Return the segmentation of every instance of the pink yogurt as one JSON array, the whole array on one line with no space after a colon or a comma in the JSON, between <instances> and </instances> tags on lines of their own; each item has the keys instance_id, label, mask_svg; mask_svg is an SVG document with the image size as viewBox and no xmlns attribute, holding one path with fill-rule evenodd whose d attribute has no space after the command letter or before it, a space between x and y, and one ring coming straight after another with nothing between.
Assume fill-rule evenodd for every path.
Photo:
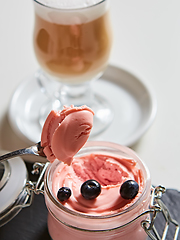
<instances>
[{"instance_id":1,"label":"pink yogurt","mask_svg":"<svg viewBox=\"0 0 180 240\"><path fill-rule=\"evenodd\" d=\"M76 182L75 189L72 186L74 182L67 180L69 171L71 172L73 166L68 166L58 161L51 163L46 172L45 179L45 197L46 205L49 211L48 216L48 230L53 240L90 240L94 239L129 240L144 240L148 237L141 226L141 221L147 218L147 215L137 218L138 216L149 208L151 184L149 172L144 164L134 151L126 147L117 144L106 142L88 142L75 157L72 163L76 165L72 172L73 172L75 168L75 172L86 172L86 171L82 162L78 167L77 159L80 163L87 156L108 156L116 164L120 163L123 170L127 169L127 174L123 172L122 177L119 176L120 172L114 174L114 176L109 173L106 175L113 181L107 183L103 177L105 173L97 174L94 168L92 178L96 179L101 182L102 188L101 194L94 200L83 200L77 190L81 184L89 178L89 174L71 175L71 178ZM138 195L132 200L123 200L119 194L120 185L127 179L135 179L138 183L140 187ZM62 187L65 181L72 189L72 196L66 202L60 203L56 197L57 188ZM114 164L110 164L112 168L114 168ZM131 162L131 167L127 165Z\"/></svg>"}]
</instances>

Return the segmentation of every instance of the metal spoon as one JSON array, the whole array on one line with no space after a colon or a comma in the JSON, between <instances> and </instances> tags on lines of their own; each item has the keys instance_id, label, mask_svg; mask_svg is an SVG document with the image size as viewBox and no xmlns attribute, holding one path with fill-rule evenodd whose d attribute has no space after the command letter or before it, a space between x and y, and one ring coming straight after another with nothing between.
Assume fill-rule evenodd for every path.
<instances>
[{"instance_id":1,"label":"metal spoon","mask_svg":"<svg viewBox=\"0 0 180 240\"><path fill-rule=\"evenodd\" d=\"M17 156L26 155L34 155L44 157L46 158L46 156L43 151L43 147L41 146L41 142L38 142L38 143L30 147L21 149L8 153L4 155L0 156L0 162L5 160L10 159Z\"/></svg>"}]
</instances>

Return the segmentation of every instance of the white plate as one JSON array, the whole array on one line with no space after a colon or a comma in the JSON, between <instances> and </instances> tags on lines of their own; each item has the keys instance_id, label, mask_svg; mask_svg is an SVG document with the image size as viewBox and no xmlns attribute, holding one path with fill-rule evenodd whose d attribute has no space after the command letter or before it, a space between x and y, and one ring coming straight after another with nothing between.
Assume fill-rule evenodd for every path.
<instances>
[{"instance_id":1,"label":"white plate","mask_svg":"<svg viewBox=\"0 0 180 240\"><path fill-rule=\"evenodd\" d=\"M100 140L116 142L117 143L128 146L132 146L145 132L151 125L155 117L157 109L156 99L150 87L143 80L127 71L114 66L108 66L103 76L94 83L94 91L96 92L109 101L114 111L114 118L110 126L101 134L90 140ZM47 97L43 92L33 74L23 81L16 90L11 100L9 111L9 118L10 124L15 133L25 141L29 143L34 143L40 141L41 129L40 123L38 125L39 107L43 102L47 101Z\"/></svg>"}]
</instances>

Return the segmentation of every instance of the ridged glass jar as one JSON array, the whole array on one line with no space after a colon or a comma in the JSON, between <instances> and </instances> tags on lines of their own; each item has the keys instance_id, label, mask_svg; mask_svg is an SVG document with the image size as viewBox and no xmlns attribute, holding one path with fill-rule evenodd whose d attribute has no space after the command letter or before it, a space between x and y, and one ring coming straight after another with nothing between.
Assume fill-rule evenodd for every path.
<instances>
[{"instance_id":1,"label":"ridged glass jar","mask_svg":"<svg viewBox=\"0 0 180 240\"><path fill-rule=\"evenodd\" d=\"M147 236L144 230L141 226L141 221L147 218L148 215L139 216L149 208L151 189L151 183L149 171L145 165L134 151L124 146L108 142L93 142L93 141L86 144L76 156L81 156L93 153L101 153L116 156L128 156L132 158L136 161L138 166L142 171L144 179L144 188L142 193L136 201L136 202L126 209L120 212L109 215L99 216L94 216L76 212L65 207L56 199L52 192L52 182L53 174L56 168L62 162L56 161L49 165L48 169L46 170L44 182L44 192L46 204L48 211L48 228L50 235L53 240L97 240L101 239L106 240L145 240Z\"/></svg>"}]
</instances>

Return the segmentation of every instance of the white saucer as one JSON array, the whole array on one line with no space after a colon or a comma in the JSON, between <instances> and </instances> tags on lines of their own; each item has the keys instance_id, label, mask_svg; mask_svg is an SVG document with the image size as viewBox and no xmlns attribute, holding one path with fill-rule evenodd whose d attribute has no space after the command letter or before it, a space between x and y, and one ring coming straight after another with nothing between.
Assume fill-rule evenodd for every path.
<instances>
[{"instance_id":1,"label":"white saucer","mask_svg":"<svg viewBox=\"0 0 180 240\"><path fill-rule=\"evenodd\" d=\"M144 81L133 74L120 68L113 66L108 66L103 76L94 83L94 91L100 94L109 101L113 108L114 112L114 118L110 126L101 134L90 140L100 140L116 142L117 143L128 146L132 146L145 132L151 125L155 117L157 109L156 99L150 87ZM43 92L33 74L22 82L16 90L11 100L9 111L9 119L11 127L20 138L29 143L34 143L40 141L41 130L41 126L38 124L39 108L43 102L47 101L47 97Z\"/></svg>"}]
</instances>

